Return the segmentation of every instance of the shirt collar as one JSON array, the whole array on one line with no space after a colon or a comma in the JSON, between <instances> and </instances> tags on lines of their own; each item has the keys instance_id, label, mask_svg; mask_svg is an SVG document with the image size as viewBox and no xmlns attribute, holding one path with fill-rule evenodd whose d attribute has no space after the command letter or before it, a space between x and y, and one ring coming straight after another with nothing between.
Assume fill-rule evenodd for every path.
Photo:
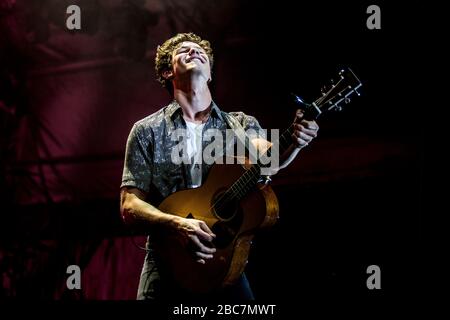
<instances>
[{"instance_id":1,"label":"shirt collar","mask_svg":"<svg viewBox=\"0 0 450 320\"><path fill-rule=\"evenodd\" d=\"M168 106L166 111L168 116L173 120L175 116L179 114L181 115L182 110L180 105L179 104L176 100L173 100ZM222 113L218 106L216 105L214 101L212 101L211 104L211 115L216 117L222 121L224 120L222 116Z\"/></svg>"}]
</instances>

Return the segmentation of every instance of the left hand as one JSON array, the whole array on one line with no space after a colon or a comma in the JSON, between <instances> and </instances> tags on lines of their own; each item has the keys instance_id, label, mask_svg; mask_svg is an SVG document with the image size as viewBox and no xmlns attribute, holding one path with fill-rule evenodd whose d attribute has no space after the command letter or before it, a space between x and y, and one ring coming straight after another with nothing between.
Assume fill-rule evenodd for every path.
<instances>
[{"instance_id":1,"label":"left hand","mask_svg":"<svg viewBox=\"0 0 450 320\"><path fill-rule=\"evenodd\" d=\"M294 131L292 135L293 143L296 147L300 149L308 145L317 135L319 128L315 120L309 121L303 119L303 112L299 109L296 113L296 117L294 121Z\"/></svg>"}]
</instances>

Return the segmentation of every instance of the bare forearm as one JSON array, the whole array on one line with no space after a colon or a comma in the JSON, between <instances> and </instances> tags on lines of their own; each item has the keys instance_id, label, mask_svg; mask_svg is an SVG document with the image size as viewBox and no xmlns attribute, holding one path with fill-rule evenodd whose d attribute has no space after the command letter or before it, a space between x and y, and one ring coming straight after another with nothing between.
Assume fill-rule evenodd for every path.
<instances>
[{"instance_id":1,"label":"bare forearm","mask_svg":"<svg viewBox=\"0 0 450 320\"><path fill-rule=\"evenodd\" d=\"M280 160L280 164L279 169L283 169L289 165L295 158L298 154L301 149L297 147L295 147L292 143L285 152L281 155Z\"/></svg>"},{"instance_id":2,"label":"bare forearm","mask_svg":"<svg viewBox=\"0 0 450 320\"><path fill-rule=\"evenodd\" d=\"M302 119L304 113L300 110L297 110L297 119L302 121L293 123L294 129L292 136L293 142L283 154L280 159L280 169L282 169L289 165L295 158L301 149L308 145L316 136L319 128L317 124L314 120L310 121Z\"/></svg>"},{"instance_id":3,"label":"bare forearm","mask_svg":"<svg viewBox=\"0 0 450 320\"><path fill-rule=\"evenodd\" d=\"M124 220L127 224L134 225L139 225L143 227L153 225L161 225L170 226L174 225L175 221L178 217L163 212L149 203L139 198L136 194L129 192L121 192L121 213Z\"/></svg>"},{"instance_id":4,"label":"bare forearm","mask_svg":"<svg viewBox=\"0 0 450 320\"><path fill-rule=\"evenodd\" d=\"M279 161L279 166L275 169L274 173L279 170L284 168L290 164L295 158L299 152L301 148L297 147L293 144L291 144L285 152L280 156ZM264 139L258 138L257 139L253 139L252 142L253 146L258 150L260 154L264 154L268 151L266 150L272 146L272 143Z\"/></svg>"}]
</instances>

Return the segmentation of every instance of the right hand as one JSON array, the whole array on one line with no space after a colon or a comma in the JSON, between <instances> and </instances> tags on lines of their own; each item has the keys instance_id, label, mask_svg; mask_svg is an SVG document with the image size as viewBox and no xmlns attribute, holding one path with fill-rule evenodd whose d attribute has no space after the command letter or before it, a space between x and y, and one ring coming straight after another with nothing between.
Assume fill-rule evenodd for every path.
<instances>
[{"instance_id":1,"label":"right hand","mask_svg":"<svg viewBox=\"0 0 450 320\"><path fill-rule=\"evenodd\" d=\"M175 225L176 227L176 231L181 238L184 243L188 243L192 245L194 253L195 258L198 263L205 264L207 259L213 259L213 253L217 252L213 246L212 241L216 236L210 229L204 221L200 220L177 217ZM203 244L206 242L208 245Z\"/></svg>"}]
</instances>

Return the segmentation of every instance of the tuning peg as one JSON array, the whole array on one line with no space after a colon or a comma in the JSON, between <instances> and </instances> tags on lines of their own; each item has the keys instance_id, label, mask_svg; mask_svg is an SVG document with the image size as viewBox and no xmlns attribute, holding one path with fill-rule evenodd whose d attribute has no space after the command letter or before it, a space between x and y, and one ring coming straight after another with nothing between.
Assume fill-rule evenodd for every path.
<instances>
[{"instance_id":1,"label":"tuning peg","mask_svg":"<svg viewBox=\"0 0 450 320\"><path fill-rule=\"evenodd\" d=\"M357 95L358 96L362 95L357 91L357 90L356 88L354 91Z\"/></svg>"},{"instance_id":2,"label":"tuning peg","mask_svg":"<svg viewBox=\"0 0 450 320\"><path fill-rule=\"evenodd\" d=\"M351 102L351 99L348 97L347 96L344 100L345 104L347 104Z\"/></svg>"},{"instance_id":3,"label":"tuning peg","mask_svg":"<svg viewBox=\"0 0 450 320\"><path fill-rule=\"evenodd\" d=\"M342 109L342 108L338 103L334 103L330 101L329 104L330 106L328 108L329 111L341 111Z\"/></svg>"}]
</instances>

